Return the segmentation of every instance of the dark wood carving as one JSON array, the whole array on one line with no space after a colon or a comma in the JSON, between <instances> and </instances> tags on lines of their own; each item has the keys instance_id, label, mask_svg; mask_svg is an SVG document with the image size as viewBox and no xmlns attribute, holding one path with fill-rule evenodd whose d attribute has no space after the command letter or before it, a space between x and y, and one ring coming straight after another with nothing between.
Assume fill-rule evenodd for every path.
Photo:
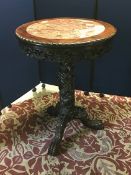
<instances>
[{"instance_id":1,"label":"dark wood carving","mask_svg":"<svg viewBox=\"0 0 131 175\"><path fill-rule=\"evenodd\" d=\"M57 37L53 39L38 37L27 32L27 27L33 24L41 22L45 22L50 24L52 20L54 25L54 20L59 20L57 17L57 19L48 19L30 22L25 24L21 26L16 29L16 35L18 39L20 46L27 56L30 56L34 58L51 61L59 63L59 73L58 77L59 81L59 90L60 100L56 107L49 107L47 110L49 114L58 116L59 120L56 127L56 133L54 139L53 139L49 148L49 154L54 156L59 154L59 146L63 136L64 131L66 127L67 123L74 119L78 119L86 126L92 129L98 130L104 128L102 121L96 120L90 120L87 113L84 108L75 106L74 83L74 63L82 59L88 60L98 58L96 57L101 56L106 52L108 52L111 48L112 40L117 30L110 24L101 21L93 20L82 19L70 18L60 18L64 23L66 29L67 31L67 27L72 28L68 22L73 21L73 24L78 25L74 23L77 19L77 22L83 20L90 22L91 21L99 23L105 27L105 30L99 34L94 36L84 37L80 37L70 39L70 38L63 39L59 30L60 39ZM50 25L48 28L48 35L50 35L49 30ZM63 25L62 23L58 25ZM66 25L65 20L67 23Z\"/></svg>"}]
</instances>

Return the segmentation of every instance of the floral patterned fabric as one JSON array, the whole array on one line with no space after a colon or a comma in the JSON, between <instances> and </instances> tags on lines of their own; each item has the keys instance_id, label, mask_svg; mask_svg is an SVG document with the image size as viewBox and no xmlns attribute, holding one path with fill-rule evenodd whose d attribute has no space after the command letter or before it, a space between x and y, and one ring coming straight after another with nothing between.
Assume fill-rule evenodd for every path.
<instances>
[{"instance_id":1,"label":"floral patterned fabric","mask_svg":"<svg viewBox=\"0 0 131 175\"><path fill-rule=\"evenodd\" d=\"M0 121L0 175L73 175L131 175L131 98L107 95L101 99L97 93L90 93L90 96L85 96L82 91L76 91L76 105L83 106L86 108L90 118L95 118L102 119L105 124L105 130L94 131L84 127L80 122L74 120L67 125L62 142L61 143L60 150L61 154L55 158L47 154L50 142L54 136L55 127L58 119L49 116L46 112L46 108L52 104L56 104L59 98L58 93L52 93L46 92L37 94L31 99L21 103L15 104L2 115Z\"/></svg>"}]
</instances>

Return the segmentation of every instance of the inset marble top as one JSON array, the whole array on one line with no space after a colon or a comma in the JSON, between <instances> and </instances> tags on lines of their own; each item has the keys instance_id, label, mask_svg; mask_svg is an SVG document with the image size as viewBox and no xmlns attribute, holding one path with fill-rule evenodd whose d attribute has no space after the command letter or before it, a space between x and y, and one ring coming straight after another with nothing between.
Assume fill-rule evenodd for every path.
<instances>
[{"instance_id":1,"label":"inset marble top","mask_svg":"<svg viewBox=\"0 0 131 175\"><path fill-rule=\"evenodd\" d=\"M26 30L27 32L28 33L34 36L42 38L53 39L72 39L89 37L97 35L104 31L105 29L104 25L94 21L73 19L56 19L52 20L47 20L38 22L28 26Z\"/></svg>"},{"instance_id":2,"label":"inset marble top","mask_svg":"<svg viewBox=\"0 0 131 175\"><path fill-rule=\"evenodd\" d=\"M22 25L16 29L16 35L20 38L27 41L50 44L73 44L91 42L108 38L112 37L116 32L116 29L111 24L100 21L80 18L54 18L52 19L47 19L39 20L27 23Z\"/></svg>"}]
</instances>

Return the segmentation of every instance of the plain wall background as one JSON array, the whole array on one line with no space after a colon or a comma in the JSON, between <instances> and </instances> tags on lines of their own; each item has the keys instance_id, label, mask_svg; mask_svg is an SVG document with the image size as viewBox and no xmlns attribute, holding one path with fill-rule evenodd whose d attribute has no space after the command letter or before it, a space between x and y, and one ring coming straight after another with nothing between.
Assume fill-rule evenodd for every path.
<instances>
[{"instance_id":1,"label":"plain wall background","mask_svg":"<svg viewBox=\"0 0 131 175\"><path fill-rule=\"evenodd\" d=\"M35 60L27 58L24 53L23 54L20 48L19 49L18 43L15 36L15 31L16 27L28 21L33 20L33 11L32 0L27 0L29 1L23 0L12 0L14 1L6 0L1 0L0 3L0 57L0 94L3 106L5 106L12 102L18 98L29 90L34 86L39 83L38 78L38 68L37 63Z\"/></svg>"}]
</instances>

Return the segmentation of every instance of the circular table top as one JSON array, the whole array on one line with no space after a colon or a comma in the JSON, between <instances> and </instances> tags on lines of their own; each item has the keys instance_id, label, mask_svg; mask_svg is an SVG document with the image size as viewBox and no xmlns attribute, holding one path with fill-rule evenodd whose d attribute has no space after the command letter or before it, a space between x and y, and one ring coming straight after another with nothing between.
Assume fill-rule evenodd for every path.
<instances>
[{"instance_id":1,"label":"circular table top","mask_svg":"<svg viewBox=\"0 0 131 175\"><path fill-rule=\"evenodd\" d=\"M91 19L77 18L52 18L48 19L44 19L30 22L24 24L20 26L16 29L16 34L20 39L25 40L31 42L43 44L51 44L64 45L77 44L88 43L103 40L105 40L114 36L116 32L116 28L110 24L105 22Z\"/></svg>"}]
</instances>

